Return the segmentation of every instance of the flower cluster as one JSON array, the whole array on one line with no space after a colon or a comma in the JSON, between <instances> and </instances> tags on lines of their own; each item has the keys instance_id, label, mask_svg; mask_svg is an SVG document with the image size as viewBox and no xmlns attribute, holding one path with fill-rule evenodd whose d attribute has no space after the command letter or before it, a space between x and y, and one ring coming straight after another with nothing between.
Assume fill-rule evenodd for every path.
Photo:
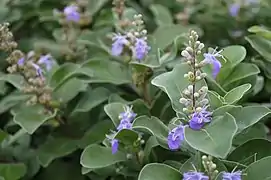
<instances>
[{"instance_id":1,"label":"flower cluster","mask_svg":"<svg viewBox=\"0 0 271 180\"><path fill-rule=\"evenodd\" d=\"M78 25L87 25L91 23L92 19L92 18L87 8L89 2L84 0L77 0L77 1L64 7L62 11L56 10L56 9L52 12L54 12L54 16L58 19L60 24L66 25L72 23Z\"/></svg>"},{"instance_id":2,"label":"flower cluster","mask_svg":"<svg viewBox=\"0 0 271 180\"><path fill-rule=\"evenodd\" d=\"M48 71L50 71L53 65L53 59L51 55L50 54L44 55L38 55L33 51L31 51L25 55L19 50L14 50L7 59L10 65L6 70L10 73L17 73L21 74L24 78L23 88L23 92L33 95L29 101L28 100L28 104L34 104L38 103L46 105L47 104L51 101L51 89L47 86L46 81L44 74Z\"/></svg>"},{"instance_id":3,"label":"flower cluster","mask_svg":"<svg viewBox=\"0 0 271 180\"><path fill-rule=\"evenodd\" d=\"M115 56L119 56L124 52L125 46L129 49L132 54L133 58L137 59L138 61L142 61L146 56L150 50L150 46L148 46L147 41L147 30L145 30L143 25L144 21L142 20L142 16L140 13L139 15L135 15L134 18L135 20L132 22L133 28L128 32L123 35L119 33L118 34L114 34L112 47L112 55Z\"/></svg>"},{"instance_id":4,"label":"flower cluster","mask_svg":"<svg viewBox=\"0 0 271 180\"><path fill-rule=\"evenodd\" d=\"M11 50L17 47L17 43L13 40L13 35L10 31L8 27L9 27L9 23L2 23L4 24L0 24L0 50L6 51L6 52Z\"/></svg>"},{"instance_id":5,"label":"flower cluster","mask_svg":"<svg viewBox=\"0 0 271 180\"><path fill-rule=\"evenodd\" d=\"M210 156L203 155L202 158L202 162L205 173L196 171L196 168L195 171L190 171L183 174L183 180L207 180L216 179L216 178L219 173L220 172L216 169L217 167L217 166L212 160L214 159ZM238 171L234 172L222 172L222 180L241 180L242 173L241 171Z\"/></svg>"},{"instance_id":6,"label":"flower cluster","mask_svg":"<svg viewBox=\"0 0 271 180\"><path fill-rule=\"evenodd\" d=\"M229 14L234 17L237 17L239 14L240 10L242 6L247 6L259 3L259 0L245 0L244 2L242 1L235 2L231 4L230 3L229 10ZM244 3L241 3L242 2Z\"/></svg>"},{"instance_id":7,"label":"flower cluster","mask_svg":"<svg viewBox=\"0 0 271 180\"><path fill-rule=\"evenodd\" d=\"M132 106L125 106L124 108L124 112L120 113L119 116L120 122L118 126L117 125L117 130L118 132L122 130L123 129L132 129L132 122L136 116L136 115L132 110ZM114 154L118 151L119 141L113 137L117 134L116 133L115 131L114 133L106 137L111 141L112 153L113 154Z\"/></svg>"},{"instance_id":8,"label":"flower cluster","mask_svg":"<svg viewBox=\"0 0 271 180\"><path fill-rule=\"evenodd\" d=\"M181 144L184 139L184 128L188 127L194 130L199 130L203 128L205 124L211 122L212 118L212 112L208 111L209 104L209 100L207 98L208 88L207 86L199 87L196 86L197 82L202 80L208 75L201 72L201 68L210 63L213 67L213 73L212 71L213 78L216 78L222 66L220 62L217 58L222 58L224 57L220 54L222 51L217 52L215 48L212 52L205 53L203 54L204 58L200 63L198 59L200 57L202 49L204 48L204 44L198 41L198 36L195 31L191 31L189 36L189 40L188 47L182 51L181 55L185 58L187 64L190 66L191 70L183 76L188 79L191 84L181 92L182 97L180 98L179 102L184 105L183 111L190 118L186 121L189 125L181 124L170 131L168 137L168 145L170 149L175 150L179 148Z\"/></svg>"}]
</instances>

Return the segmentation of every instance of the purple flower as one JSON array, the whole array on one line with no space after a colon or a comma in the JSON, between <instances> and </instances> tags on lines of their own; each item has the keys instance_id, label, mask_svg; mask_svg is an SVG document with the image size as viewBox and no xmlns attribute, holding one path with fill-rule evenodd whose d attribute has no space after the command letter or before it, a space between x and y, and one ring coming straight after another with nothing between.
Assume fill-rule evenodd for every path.
<instances>
[{"instance_id":1,"label":"purple flower","mask_svg":"<svg viewBox=\"0 0 271 180\"><path fill-rule=\"evenodd\" d=\"M234 17L238 16L241 6L239 3L233 3L235 4L231 4L229 8L229 11L230 15Z\"/></svg>"},{"instance_id":2,"label":"purple flower","mask_svg":"<svg viewBox=\"0 0 271 180\"><path fill-rule=\"evenodd\" d=\"M148 45L144 38L137 38L135 44L133 52L134 50L134 56L139 60L141 60L146 56L150 49L150 45L149 47Z\"/></svg>"},{"instance_id":3,"label":"purple flower","mask_svg":"<svg viewBox=\"0 0 271 180\"><path fill-rule=\"evenodd\" d=\"M213 68L213 70L212 74L213 78L217 78L216 77L220 71L220 70L222 66L220 62L217 58L218 57L222 57L224 60L224 57L220 54L222 51L223 50L216 52L216 51L215 49L213 53L204 53L204 59L205 57L204 62L205 62L209 64L212 64Z\"/></svg>"},{"instance_id":4,"label":"purple flower","mask_svg":"<svg viewBox=\"0 0 271 180\"><path fill-rule=\"evenodd\" d=\"M24 64L25 60L25 58L23 57L19 59L17 63L20 67L21 66Z\"/></svg>"},{"instance_id":5,"label":"purple flower","mask_svg":"<svg viewBox=\"0 0 271 180\"><path fill-rule=\"evenodd\" d=\"M112 49L111 52L113 56L117 56L121 55L122 51L123 53L124 46L128 44L129 42L126 38L128 37L118 34L116 34L113 38L112 40L114 41L112 45Z\"/></svg>"},{"instance_id":6,"label":"purple flower","mask_svg":"<svg viewBox=\"0 0 271 180\"><path fill-rule=\"evenodd\" d=\"M113 139L111 140L112 154L114 154L118 151L119 141L117 139Z\"/></svg>"},{"instance_id":7,"label":"purple flower","mask_svg":"<svg viewBox=\"0 0 271 180\"><path fill-rule=\"evenodd\" d=\"M122 121L121 119L119 126L118 124L117 130L119 131L123 129L132 129L132 123L129 121L125 119L123 119Z\"/></svg>"},{"instance_id":8,"label":"purple flower","mask_svg":"<svg viewBox=\"0 0 271 180\"><path fill-rule=\"evenodd\" d=\"M193 113L191 118L189 122L189 125L191 129L195 130L199 130L207 123L211 121L211 114L213 114L205 109L207 108L203 108L200 112L195 112Z\"/></svg>"},{"instance_id":9,"label":"purple flower","mask_svg":"<svg viewBox=\"0 0 271 180\"><path fill-rule=\"evenodd\" d=\"M119 115L119 119L124 119L129 121L130 122L135 118L137 114L132 111L132 106L128 107L130 106L125 106L124 108L124 112L120 113Z\"/></svg>"},{"instance_id":10,"label":"purple flower","mask_svg":"<svg viewBox=\"0 0 271 180\"><path fill-rule=\"evenodd\" d=\"M204 173L200 172L187 172L183 174L183 180L209 180L209 177L204 175Z\"/></svg>"},{"instance_id":11,"label":"purple flower","mask_svg":"<svg viewBox=\"0 0 271 180\"><path fill-rule=\"evenodd\" d=\"M42 70L40 67L41 66L36 65L38 64L32 63L32 65L35 69L36 71L36 75L40 77L43 77Z\"/></svg>"},{"instance_id":12,"label":"purple flower","mask_svg":"<svg viewBox=\"0 0 271 180\"><path fill-rule=\"evenodd\" d=\"M78 22L80 19L80 13L78 11L79 7L78 9L78 6L74 5L71 5L64 8L64 13L66 17L67 21L71 21Z\"/></svg>"},{"instance_id":13,"label":"purple flower","mask_svg":"<svg viewBox=\"0 0 271 180\"><path fill-rule=\"evenodd\" d=\"M38 64L45 64L46 69L47 71L51 70L53 64L52 57L50 54L45 55L41 56L39 60L38 59Z\"/></svg>"},{"instance_id":14,"label":"purple flower","mask_svg":"<svg viewBox=\"0 0 271 180\"><path fill-rule=\"evenodd\" d=\"M242 172L240 171L235 171L237 172L227 173L228 172L223 172L223 177L222 175L223 179L221 180L241 180L241 178Z\"/></svg>"},{"instance_id":15,"label":"purple flower","mask_svg":"<svg viewBox=\"0 0 271 180\"><path fill-rule=\"evenodd\" d=\"M180 147L182 142L184 139L184 130L185 126L181 125L180 125L176 127L169 132L168 137L168 145L171 150L175 150L179 148Z\"/></svg>"},{"instance_id":16,"label":"purple flower","mask_svg":"<svg viewBox=\"0 0 271 180\"><path fill-rule=\"evenodd\" d=\"M123 129L132 129L132 122L136 116L136 115L132 110L132 106L125 106L124 108L124 112L123 112L119 114L119 118L121 119L120 123L117 128L118 132L119 131ZM111 137L116 135L107 136L107 138L111 140L112 154L115 154L117 152L119 144L119 141L116 139L115 139Z\"/></svg>"}]
</instances>

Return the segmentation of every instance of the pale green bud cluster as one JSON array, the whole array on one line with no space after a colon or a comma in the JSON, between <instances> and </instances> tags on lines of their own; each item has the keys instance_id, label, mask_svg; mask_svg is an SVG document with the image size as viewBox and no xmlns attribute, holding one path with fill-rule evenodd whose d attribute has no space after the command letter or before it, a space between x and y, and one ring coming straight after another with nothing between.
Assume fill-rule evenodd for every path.
<instances>
[{"instance_id":1,"label":"pale green bud cluster","mask_svg":"<svg viewBox=\"0 0 271 180\"><path fill-rule=\"evenodd\" d=\"M203 155L202 158L202 164L205 170L211 179L213 179L218 175L219 171L217 170L217 166L213 161L213 160L212 156L208 156L208 157L205 155Z\"/></svg>"}]
</instances>

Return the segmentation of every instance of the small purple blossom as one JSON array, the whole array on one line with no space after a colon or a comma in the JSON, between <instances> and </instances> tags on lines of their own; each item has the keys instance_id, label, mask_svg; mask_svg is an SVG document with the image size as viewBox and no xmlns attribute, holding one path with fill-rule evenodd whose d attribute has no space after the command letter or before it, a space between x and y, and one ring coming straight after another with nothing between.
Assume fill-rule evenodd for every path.
<instances>
[{"instance_id":1,"label":"small purple blossom","mask_svg":"<svg viewBox=\"0 0 271 180\"><path fill-rule=\"evenodd\" d=\"M118 124L117 130L119 131L123 129L132 129L132 123L129 121L125 119L123 119L122 121L121 119L119 126Z\"/></svg>"},{"instance_id":2,"label":"small purple blossom","mask_svg":"<svg viewBox=\"0 0 271 180\"><path fill-rule=\"evenodd\" d=\"M42 55L38 61L38 64L44 64L46 68L47 71L51 70L51 69L53 65L52 56L49 54L45 55Z\"/></svg>"},{"instance_id":3,"label":"small purple blossom","mask_svg":"<svg viewBox=\"0 0 271 180\"><path fill-rule=\"evenodd\" d=\"M134 50L134 55L138 60L142 60L148 53L150 49L150 45L149 47L145 39L143 38L137 38L135 44L134 48L133 52Z\"/></svg>"},{"instance_id":4,"label":"small purple blossom","mask_svg":"<svg viewBox=\"0 0 271 180\"><path fill-rule=\"evenodd\" d=\"M235 172L230 173L226 172L223 172L223 176L222 177L223 179L221 180L241 180L242 172L241 171L237 171Z\"/></svg>"},{"instance_id":5,"label":"small purple blossom","mask_svg":"<svg viewBox=\"0 0 271 180\"><path fill-rule=\"evenodd\" d=\"M204 59L205 57L204 62L205 62L209 64L212 64L213 68L213 70L212 74L213 78L217 78L216 77L220 71L220 70L222 66L220 62L217 58L218 57L220 57L224 59L223 55L219 54L223 51L221 50L217 52L216 53L216 48L213 53L204 53Z\"/></svg>"},{"instance_id":6,"label":"small purple blossom","mask_svg":"<svg viewBox=\"0 0 271 180\"><path fill-rule=\"evenodd\" d=\"M127 39L127 37L119 34L117 34L112 38L113 42L111 52L113 56L120 56L123 51L125 45L126 45L130 42Z\"/></svg>"},{"instance_id":7,"label":"small purple blossom","mask_svg":"<svg viewBox=\"0 0 271 180\"><path fill-rule=\"evenodd\" d=\"M136 116L136 115L132 110L132 106L125 106L124 108L124 112L123 112L119 114L119 118L121 119L119 125L117 127L118 132L122 130L123 129L132 129L132 122ZM111 140L112 155L113 154L115 154L117 152L119 144L119 141L116 139L112 138L109 136L106 137Z\"/></svg>"},{"instance_id":8,"label":"small purple blossom","mask_svg":"<svg viewBox=\"0 0 271 180\"><path fill-rule=\"evenodd\" d=\"M231 4L229 8L229 11L230 15L234 17L238 16L241 6L239 3L233 3L235 4Z\"/></svg>"},{"instance_id":9,"label":"small purple blossom","mask_svg":"<svg viewBox=\"0 0 271 180\"><path fill-rule=\"evenodd\" d=\"M20 67L21 66L24 64L25 60L25 58L23 57L19 59L17 63Z\"/></svg>"},{"instance_id":10,"label":"small purple blossom","mask_svg":"<svg viewBox=\"0 0 271 180\"><path fill-rule=\"evenodd\" d=\"M211 114L213 114L205 109L207 108L203 108L200 112L195 112L193 113L191 118L189 122L189 125L191 129L195 130L199 130L207 123L211 121Z\"/></svg>"},{"instance_id":11,"label":"small purple blossom","mask_svg":"<svg viewBox=\"0 0 271 180\"><path fill-rule=\"evenodd\" d=\"M74 5L71 5L64 8L64 13L66 17L67 21L71 21L78 22L80 19L80 13L78 11L79 7L78 9L78 6Z\"/></svg>"},{"instance_id":12,"label":"small purple blossom","mask_svg":"<svg viewBox=\"0 0 271 180\"><path fill-rule=\"evenodd\" d=\"M183 180L209 180L209 177L204 175L204 173L200 172L187 172L183 174Z\"/></svg>"},{"instance_id":13,"label":"small purple blossom","mask_svg":"<svg viewBox=\"0 0 271 180\"><path fill-rule=\"evenodd\" d=\"M112 154L114 154L118 151L119 141L117 139L113 139L111 140Z\"/></svg>"},{"instance_id":14,"label":"small purple blossom","mask_svg":"<svg viewBox=\"0 0 271 180\"><path fill-rule=\"evenodd\" d=\"M130 122L135 118L137 114L132 111L132 106L128 107L130 106L125 106L124 108L124 112L120 113L119 115L119 119L125 119L129 121Z\"/></svg>"},{"instance_id":15,"label":"small purple blossom","mask_svg":"<svg viewBox=\"0 0 271 180\"><path fill-rule=\"evenodd\" d=\"M42 70L40 67L41 66L36 65L38 64L32 63L32 65L35 69L36 71L36 75L40 77L43 77Z\"/></svg>"},{"instance_id":16,"label":"small purple blossom","mask_svg":"<svg viewBox=\"0 0 271 180\"><path fill-rule=\"evenodd\" d=\"M171 150L175 150L179 148L180 147L182 142L184 139L184 130L185 126L181 125L180 125L176 127L169 132L168 137L168 145Z\"/></svg>"}]
</instances>

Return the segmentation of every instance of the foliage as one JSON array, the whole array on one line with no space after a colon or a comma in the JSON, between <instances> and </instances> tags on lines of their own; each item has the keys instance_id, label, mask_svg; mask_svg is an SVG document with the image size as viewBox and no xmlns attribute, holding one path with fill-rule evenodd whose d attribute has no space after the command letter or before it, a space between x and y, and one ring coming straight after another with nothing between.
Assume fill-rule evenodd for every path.
<instances>
[{"instance_id":1,"label":"foliage","mask_svg":"<svg viewBox=\"0 0 271 180\"><path fill-rule=\"evenodd\" d=\"M113 0L71 0L67 1L45 0L1 0L0 5L0 64L0 180L43 180L47 179L68 180L76 179L83 180L123 180L165 180L191 179L228 180L226 176L235 176L244 180L266 180L271 179L269 167L271 163L270 115L271 73L271 32L270 15L271 3L267 0L259 0L255 2L233 0L229 1L173 0Z\"/></svg>"}]
</instances>

